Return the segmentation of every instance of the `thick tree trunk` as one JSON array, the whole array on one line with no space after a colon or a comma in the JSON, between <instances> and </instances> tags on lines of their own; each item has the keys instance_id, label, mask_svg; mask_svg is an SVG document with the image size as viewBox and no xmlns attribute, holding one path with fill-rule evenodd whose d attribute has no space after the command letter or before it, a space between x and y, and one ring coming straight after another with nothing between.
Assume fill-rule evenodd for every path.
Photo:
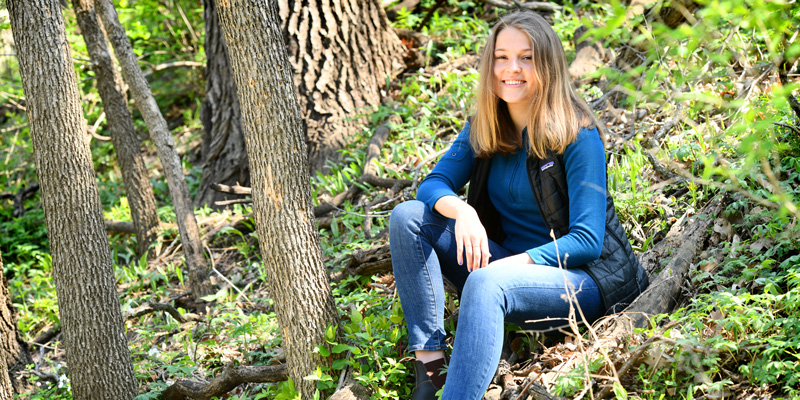
<instances>
[{"instance_id":1,"label":"thick tree trunk","mask_svg":"<svg viewBox=\"0 0 800 400\"><path fill-rule=\"evenodd\" d=\"M320 0L313 2L289 0L279 0L283 35L288 45L289 57L294 74L294 82L298 91L312 171L321 170L327 160L338 158L337 150L343 148L352 134L358 132L363 124L357 115L380 103L382 87L386 86L386 79L402 68L401 57L405 50L397 36L392 29L379 0L354 1L330 0Z\"/></svg>"},{"instance_id":2,"label":"thick tree trunk","mask_svg":"<svg viewBox=\"0 0 800 400\"><path fill-rule=\"evenodd\" d=\"M190 272L189 281L195 302L210 292L208 277L210 269L206 264L204 256L197 223L187 185L173 138L154 98L123 28L120 24L117 13L111 0L95 0L95 6L105 28L123 72L123 76L146 123L166 175L171 198L175 209L176 217L187 266Z\"/></svg>"},{"instance_id":3,"label":"thick tree trunk","mask_svg":"<svg viewBox=\"0 0 800 400\"><path fill-rule=\"evenodd\" d=\"M104 228L100 203L72 59L58 0L7 0L19 62L41 192L51 250L55 284L73 395L73 399L132 399L136 394L137 388L116 291L108 240Z\"/></svg>"},{"instance_id":4,"label":"thick tree trunk","mask_svg":"<svg viewBox=\"0 0 800 400\"><path fill-rule=\"evenodd\" d=\"M325 345L325 331L329 325L338 326L338 316L322 260L311 200L305 143L302 136L301 117L284 43L281 35L277 4L252 0L235 1L217 0L217 10L231 56L233 74L242 108L242 119L252 176L255 221L270 293L274 300L290 375L305 398L311 398L315 389L315 382L302 380L320 365L328 365L331 361L313 350L319 345Z\"/></svg>"},{"instance_id":5,"label":"thick tree trunk","mask_svg":"<svg viewBox=\"0 0 800 400\"><path fill-rule=\"evenodd\" d=\"M116 152L128 198L137 240L137 252L140 256L147 251L151 243L156 240L159 223L154 193L141 153L140 141L134 129L132 117L127 105L127 97L125 93L124 84L112 60L105 35L101 28L92 0L72 0L73 7L97 77L97 87L102 101L112 140Z\"/></svg>"},{"instance_id":6,"label":"thick tree trunk","mask_svg":"<svg viewBox=\"0 0 800 400\"><path fill-rule=\"evenodd\" d=\"M220 27L213 0L203 0L206 35L205 50L207 59L206 76L206 94L200 114L204 129L202 154L203 164L202 179L194 202L198 206L207 205L216 209L215 202L245 198L242 196L218 192L210 186L217 182L229 186L237 185L250 186L250 173L244 138L241 125L240 108L234 81L231 75L227 47Z\"/></svg>"},{"instance_id":7,"label":"thick tree trunk","mask_svg":"<svg viewBox=\"0 0 800 400\"><path fill-rule=\"evenodd\" d=\"M14 309L8 289L7 281L4 274L0 274L0 318L0 337L2 337L2 342L0 342L0 366L5 372L0 372L0 387L5 385L2 375L4 373L10 378L11 391L12 395L20 394L28 390L29 386L25 380L15 379L17 373L26 370L26 366L33 363L30 355L27 349L27 344L23 341L18 328ZM4 270L2 256L0 253L0 271ZM0 388L0 399L12 397L3 397L4 390Z\"/></svg>"}]
</instances>

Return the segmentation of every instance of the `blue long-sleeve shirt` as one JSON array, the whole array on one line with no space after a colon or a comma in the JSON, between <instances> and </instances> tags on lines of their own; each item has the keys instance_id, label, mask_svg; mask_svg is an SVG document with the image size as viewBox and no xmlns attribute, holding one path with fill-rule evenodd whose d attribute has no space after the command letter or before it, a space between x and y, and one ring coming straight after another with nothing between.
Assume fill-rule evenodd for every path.
<instances>
[{"instance_id":1,"label":"blue long-sleeve shirt","mask_svg":"<svg viewBox=\"0 0 800 400\"><path fill-rule=\"evenodd\" d=\"M501 225L507 236L501 246L516 254L527 252L535 264L558 266L557 246L562 264L568 267L578 267L596 259L600 256L604 237L606 206L606 170L603 144L596 129L581 129L575 141L566 148L563 158L568 187L569 203L569 232L554 243L540 213L531 188L526 166L527 152L525 142L522 149L511 155L495 155L492 160L488 183L489 197L501 216ZM423 202L434 212L433 206L442 196L453 195L467 183L470 177L474 160L474 153L469 143L469 123L418 188L417 199ZM565 265L565 254L569 254Z\"/></svg>"}]
</instances>

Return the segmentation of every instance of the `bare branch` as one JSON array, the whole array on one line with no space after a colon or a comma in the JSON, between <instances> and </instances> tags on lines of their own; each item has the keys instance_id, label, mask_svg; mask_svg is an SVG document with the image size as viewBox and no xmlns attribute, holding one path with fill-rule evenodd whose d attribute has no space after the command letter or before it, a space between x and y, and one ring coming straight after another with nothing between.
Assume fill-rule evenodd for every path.
<instances>
[{"instance_id":1,"label":"bare branch","mask_svg":"<svg viewBox=\"0 0 800 400\"><path fill-rule=\"evenodd\" d=\"M221 375L208 383L203 383L185 379L179 379L161 394L161 400L186 400L190 399L201 400L209 400L214 397L219 397L244 383L262 383L283 381L288 379L288 369L285 363L273 366L241 366L226 368Z\"/></svg>"}]
</instances>

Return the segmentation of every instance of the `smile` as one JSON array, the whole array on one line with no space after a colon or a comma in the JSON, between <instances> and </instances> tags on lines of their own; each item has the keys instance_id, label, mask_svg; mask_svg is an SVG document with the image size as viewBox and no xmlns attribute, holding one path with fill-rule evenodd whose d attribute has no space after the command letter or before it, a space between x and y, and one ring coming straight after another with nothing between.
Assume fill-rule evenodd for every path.
<instances>
[{"instance_id":1,"label":"smile","mask_svg":"<svg viewBox=\"0 0 800 400\"><path fill-rule=\"evenodd\" d=\"M506 80L503 82L507 85L520 85L524 83L525 83L525 81L519 80Z\"/></svg>"}]
</instances>

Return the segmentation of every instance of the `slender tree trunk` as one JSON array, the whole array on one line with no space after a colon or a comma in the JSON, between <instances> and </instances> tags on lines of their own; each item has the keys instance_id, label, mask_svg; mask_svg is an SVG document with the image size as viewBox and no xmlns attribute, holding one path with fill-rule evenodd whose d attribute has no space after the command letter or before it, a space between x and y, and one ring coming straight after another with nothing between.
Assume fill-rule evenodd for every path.
<instances>
[{"instance_id":1,"label":"slender tree trunk","mask_svg":"<svg viewBox=\"0 0 800 400\"><path fill-rule=\"evenodd\" d=\"M35 158L52 257L55 284L74 399L130 399L136 395L137 387L123 326L110 255L82 110L79 101L79 92L59 2L55 0L8 0L7 4L19 61Z\"/></svg>"},{"instance_id":2,"label":"slender tree trunk","mask_svg":"<svg viewBox=\"0 0 800 400\"><path fill-rule=\"evenodd\" d=\"M8 289L8 284L4 274L0 278L0 337L2 337L2 342L0 342L0 368L4 369L6 375L10 377L10 384L12 389L12 395L20 394L28 390L29 386L26 380L14 379L19 372L25 371L28 365L33 363L27 348L27 344L23 341L16 322L15 312ZM0 253L0 271L4 270L2 256ZM0 377L0 386L5 385L2 375ZM4 390L0 390L0 399L4 398L2 394Z\"/></svg>"},{"instance_id":3,"label":"slender tree trunk","mask_svg":"<svg viewBox=\"0 0 800 400\"><path fill-rule=\"evenodd\" d=\"M130 89L136 104L146 123L166 175L170 194L175 210L179 232L189 272L189 281L195 301L199 302L201 297L209 293L210 289L208 281L209 269L205 261L197 223L187 185L173 138L154 98L123 28L120 24L117 13L111 0L95 0L95 6L105 28L123 72L123 76Z\"/></svg>"},{"instance_id":4,"label":"slender tree trunk","mask_svg":"<svg viewBox=\"0 0 800 400\"><path fill-rule=\"evenodd\" d=\"M324 336L327 326L338 326L338 317L321 254L312 206L306 152L296 92L291 82L291 72L280 28L277 5L273 2L250 0L233 1L217 0L217 10L231 56L233 75L237 85L252 176L255 221L267 279L268 289L274 300L291 378L300 389L304 398L312 398L316 384L302 379L321 365L330 365L331 360L314 351L317 345L325 345Z\"/></svg>"},{"instance_id":5,"label":"slender tree trunk","mask_svg":"<svg viewBox=\"0 0 800 400\"><path fill-rule=\"evenodd\" d=\"M213 183L219 183L231 186L238 184L250 187L250 173L244 138L241 125L240 109L235 83L231 74L227 47L220 27L213 0L203 0L206 35L205 46L207 60L206 75L206 93L200 114L204 129L202 154L203 164L202 179L194 202L198 206L207 205L216 209L214 202L242 198L243 196L217 192L210 188Z\"/></svg>"},{"instance_id":6,"label":"slender tree trunk","mask_svg":"<svg viewBox=\"0 0 800 400\"><path fill-rule=\"evenodd\" d=\"M92 61L97 78L97 87L102 101L112 140L118 159L127 193L137 240L137 252L140 256L145 253L152 242L156 240L159 222L154 194L141 153L140 141L134 129L132 117L127 105L128 104L122 79L116 69L110 54L107 41L99 23L92 0L72 0L78 23Z\"/></svg>"},{"instance_id":7,"label":"slender tree trunk","mask_svg":"<svg viewBox=\"0 0 800 400\"><path fill-rule=\"evenodd\" d=\"M391 27L379 0L350 1L336 0L320 0L313 2L292 0L278 0L284 38L288 44L289 58L294 74L294 82L299 94L300 105L305 126L311 167L314 171L322 169L327 159L338 159L337 150L342 149L348 142L353 134L358 132L363 125L363 120L355 117L378 105L382 96L381 89L386 86L386 79L402 68L401 57L405 49Z\"/></svg>"},{"instance_id":8,"label":"slender tree trunk","mask_svg":"<svg viewBox=\"0 0 800 400\"><path fill-rule=\"evenodd\" d=\"M9 374L8 362L11 361L9 354L5 351L6 343L12 341L15 337L15 333L18 335L8 292L5 274L1 274L0 283L3 285L0 288L0 325L0 355L0 400L11 400L15 393ZM3 270L2 254L0 254L0 271Z\"/></svg>"}]
</instances>

